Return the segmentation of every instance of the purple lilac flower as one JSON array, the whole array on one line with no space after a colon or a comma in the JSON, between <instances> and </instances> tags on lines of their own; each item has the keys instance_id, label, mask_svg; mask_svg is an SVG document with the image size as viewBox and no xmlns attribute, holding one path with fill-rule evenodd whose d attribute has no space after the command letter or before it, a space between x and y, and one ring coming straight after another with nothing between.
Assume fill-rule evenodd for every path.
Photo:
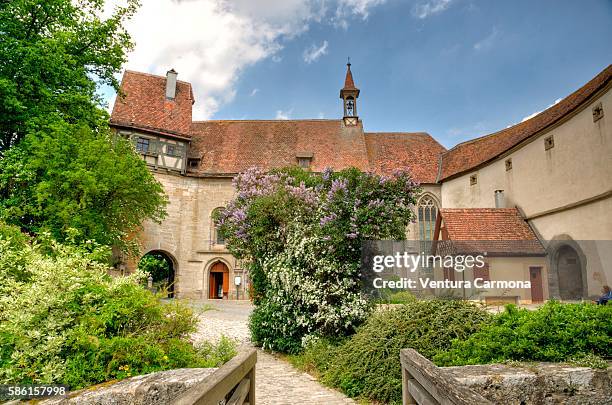
<instances>
[{"instance_id":1,"label":"purple lilac flower","mask_svg":"<svg viewBox=\"0 0 612 405\"><path fill-rule=\"evenodd\" d=\"M328 223L337 219L337 215L334 213L330 213L332 214L327 215L320 219L320 224L321 226L325 226Z\"/></svg>"}]
</instances>

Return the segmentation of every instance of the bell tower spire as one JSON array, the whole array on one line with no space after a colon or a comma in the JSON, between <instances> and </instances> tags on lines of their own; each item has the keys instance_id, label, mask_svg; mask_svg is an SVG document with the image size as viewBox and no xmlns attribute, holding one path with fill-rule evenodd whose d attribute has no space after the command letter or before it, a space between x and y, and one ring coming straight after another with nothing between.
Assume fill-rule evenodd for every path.
<instances>
[{"instance_id":1,"label":"bell tower spire","mask_svg":"<svg viewBox=\"0 0 612 405\"><path fill-rule=\"evenodd\" d=\"M351 69L350 57L348 57L347 69L344 86L340 91L340 97L343 101L343 110L344 114L343 119L346 126L355 126L358 124L357 105L357 100L360 90L355 86Z\"/></svg>"}]
</instances>

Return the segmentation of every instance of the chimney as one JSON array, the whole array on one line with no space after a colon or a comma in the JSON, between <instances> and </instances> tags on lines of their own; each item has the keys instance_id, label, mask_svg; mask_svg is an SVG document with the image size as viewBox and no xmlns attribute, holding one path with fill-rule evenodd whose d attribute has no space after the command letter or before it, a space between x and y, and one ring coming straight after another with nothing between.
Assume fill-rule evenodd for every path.
<instances>
[{"instance_id":1,"label":"chimney","mask_svg":"<svg viewBox=\"0 0 612 405\"><path fill-rule=\"evenodd\" d=\"M166 98L169 99L174 99L176 94L176 89L177 79L178 73L173 69L172 69L167 72L166 79Z\"/></svg>"},{"instance_id":2,"label":"chimney","mask_svg":"<svg viewBox=\"0 0 612 405\"><path fill-rule=\"evenodd\" d=\"M498 208L505 208L504 190L495 190L494 194L495 196L495 207Z\"/></svg>"}]
</instances>

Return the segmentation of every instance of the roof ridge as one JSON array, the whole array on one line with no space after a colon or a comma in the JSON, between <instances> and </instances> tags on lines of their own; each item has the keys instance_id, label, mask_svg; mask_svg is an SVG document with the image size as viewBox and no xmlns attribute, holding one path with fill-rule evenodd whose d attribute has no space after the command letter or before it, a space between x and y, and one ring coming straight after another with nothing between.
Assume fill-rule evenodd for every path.
<instances>
[{"instance_id":1,"label":"roof ridge","mask_svg":"<svg viewBox=\"0 0 612 405\"><path fill-rule=\"evenodd\" d=\"M302 122L306 121L311 122L341 122L341 119L226 119L218 119L216 120L204 120L192 121L193 124L199 123L220 122L276 122L280 123L285 122Z\"/></svg>"},{"instance_id":2,"label":"roof ridge","mask_svg":"<svg viewBox=\"0 0 612 405\"><path fill-rule=\"evenodd\" d=\"M125 69L124 74L127 73L131 73L142 76L146 76L165 80L166 76L162 75L152 74L154 73L142 72L129 69ZM182 80L177 80L177 83L181 83L186 84L190 86L192 86L191 82L186 81Z\"/></svg>"},{"instance_id":3,"label":"roof ridge","mask_svg":"<svg viewBox=\"0 0 612 405\"><path fill-rule=\"evenodd\" d=\"M424 131L415 132L397 131L381 131L365 132L364 130L364 134L399 134L418 135L426 135L431 136L430 134Z\"/></svg>"}]
</instances>

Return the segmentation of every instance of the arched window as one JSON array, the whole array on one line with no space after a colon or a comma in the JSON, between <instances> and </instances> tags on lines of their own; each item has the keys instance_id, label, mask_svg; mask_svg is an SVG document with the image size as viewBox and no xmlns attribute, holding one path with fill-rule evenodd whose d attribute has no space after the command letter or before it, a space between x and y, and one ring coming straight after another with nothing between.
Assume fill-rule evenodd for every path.
<instances>
[{"instance_id":1,"label":"arched window","mask_svg":"<svg viewBox=\"0 0 612 405\"><path fill-rule=\"evenodd\" d=\"M420 199L418 206L418 216L419 234L420 240L424 240L428 241L433 240L434 233L437 214L437 206L433 197L426 195Z\"/></svg>"},{"instance_id":2,"label":"arched window","mask_svg":"<svg viewBox=\"0 0 612 405\"><path fill-rule=\"evenodd\" d=\"M211 221L212 225L212 240L213 244L220 245L224 245L225 241L223 236L219 231L219 227L216 220L220 212L220 211L224 208L220 207L213 210L212 215Z\"/></svg>"}]
</instances>

